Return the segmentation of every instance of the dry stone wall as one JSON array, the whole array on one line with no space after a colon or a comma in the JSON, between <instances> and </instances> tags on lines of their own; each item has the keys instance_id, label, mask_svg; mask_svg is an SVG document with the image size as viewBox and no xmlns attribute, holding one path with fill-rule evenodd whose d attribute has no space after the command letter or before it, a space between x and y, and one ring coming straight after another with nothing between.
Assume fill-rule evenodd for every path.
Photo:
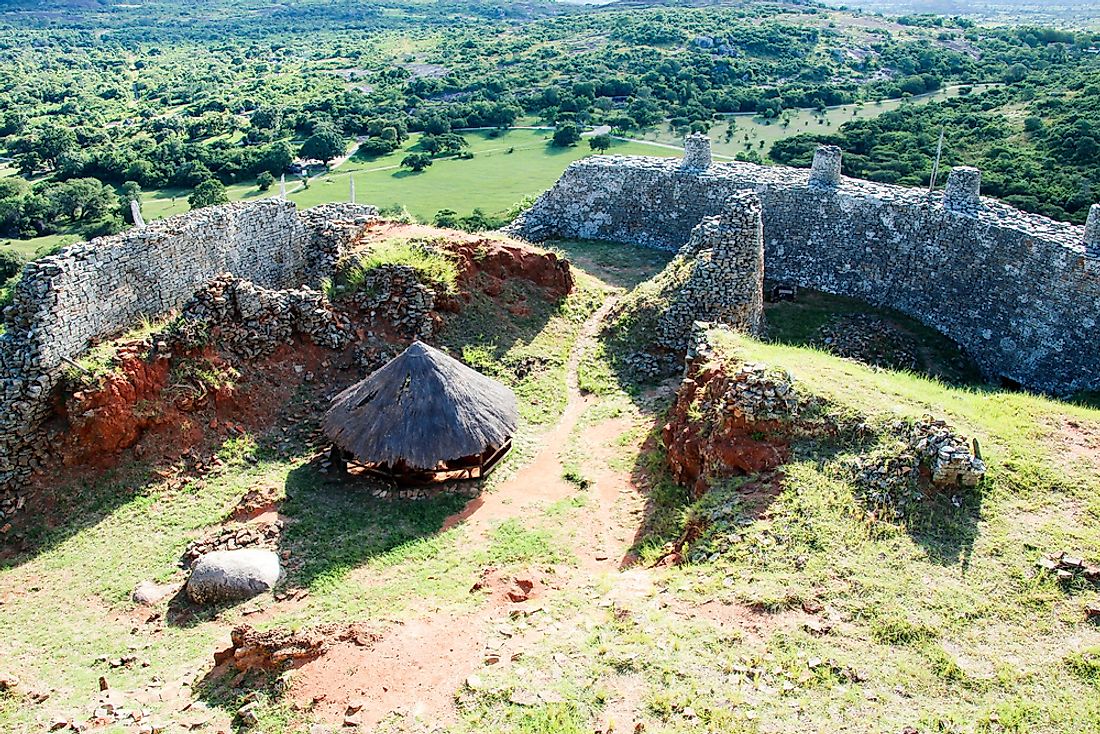
<instances>
[{"instance_id":1,"label":"dry stone wall","mask_svg":"<svg viewBox=\"0 0 1100 734\"><path fill-rule=\"evenodd\" d=\"M353 236L378 212L370 206L327 205L299 213L292 203L277 199L266 200L207 208L71 247L26 266L11 305L3 311L5 332L0 338L0 486L26 474L37 464L41 447L37 440L62 365L87 350L93 343L130 328L142 317L156 317L182 305L203 285L220 274L231 273L266 288L288 288L316 282L329 272Z\"/></svg>"},{"instance_id":2,"label":"dry stone wall","mask_svg":"<svg viewBox=\"0 0 1100 734\"><path fill-rule=\"evenodd\" d=\"M572 238L623 242L679 250L702 219L721 213L735 191L752 190L759 195L763 209L766 277L855 298L901 311L941 331L968 350L990 379L1005 378L1032 388L1061 393L1100 388L1100 209L1094 208L1090 227L1080 227L1029 214L979 195L980 171L967 168L954 169L944 192L927 191L840 177L840 150L820 149L811 170L723 162L699 167L708 158L693 139L689 167L678 160L652 157L594 156L573 163L555 185L509 227L511 233L533 240Z\"/></svg>"}]
</instances>

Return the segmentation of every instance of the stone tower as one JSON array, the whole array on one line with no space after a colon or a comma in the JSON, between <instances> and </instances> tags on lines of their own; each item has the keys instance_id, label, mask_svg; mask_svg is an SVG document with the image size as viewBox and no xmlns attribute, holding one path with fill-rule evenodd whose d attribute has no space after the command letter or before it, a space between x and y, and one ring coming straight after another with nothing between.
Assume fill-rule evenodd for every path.
<instances>
[{"instance_id":1,"label":"stone tower","mask_svg":"<svg viewBox=\"0 0 1100 734\"><path fill-rule=\"evenodd\" d=\"M819 187L834 187L839 183L841 174L842 151L839 147L831 145L822 145L816 149L809 178L809 185Z\"/></svg>"},{"instance_id":2,"label":"stone tower","mask_svg":"<svg viewBox=\"0 0 1100 734\"><path fill-rule=\"evenodd\" d=\"M684 142L684 156L680 166L682 171L703 171L710 167L712 161L711 142L708 137L700 133L695 133L687 136Z\"/></svg>"},{"instance_id":3,"label":"stone tower","mask_svg":"<svg viewBox=\"0 0 1100 734\"><path fill-rule=\"evenodd\" d=\"M981 171L972 167L960 166L952 169L949 175L944 194L943 203L945 208L964 214L976 215L981 206L980 199Z\"/></svg>"},{"instance_id":4,"label":"stone tower","mask_svg":"<svg viewBox=\"0 0 1100 734\"><path fill-rule=\"evenodd\" d=\"M692 322L697 320L722 323L739 330L755 332L761 327L763 316L763 284L764 262L762 207L759 197L754 191L734 191L719 215L705 218L693 229L690 239L680 250L676 259L687 265L683 272L690 274L680 285L658 326L661 336L673 341L686 337Z\"/></svg>"},{"instance_id":5,"label":"stone tower","mask_svg":"<svg viewBox=\"0 0 1100 734\"><path fill-rule=\"evenodd\" d=\"M1084 242L1087 256L1100 259L1100 204L1093 204L1090 208L1085 227Z\"/></svg>"}]
</instances>

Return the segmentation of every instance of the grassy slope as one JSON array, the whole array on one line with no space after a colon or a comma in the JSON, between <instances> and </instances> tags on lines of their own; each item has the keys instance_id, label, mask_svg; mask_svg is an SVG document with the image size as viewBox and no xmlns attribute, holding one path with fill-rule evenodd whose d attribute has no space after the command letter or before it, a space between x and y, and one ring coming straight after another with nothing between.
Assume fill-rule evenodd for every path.
<instances>
[{"instance_id":1,"label":"grassy slope","mask_svg":"<svg viewBox=\"0 0 1100 734\"><path fill-rule=\"evenodd\" d=\"M939 732L1077 732L1100 728L1100 630L1083 622L1083 606L1097 593L1034 576L1034 560L1044 551L1066 549L1100 559L1100 484L1095 466L1068 449L1067 421L1100 436L1100 412L1028 395L952 388L921 377L874 370L806 348L730 339L724 350L792 370L802 391L826 398L840 411L864 413L876 421L931 412L980 440L991 471L982 492L956 506L945 498L907 528L869 522L850 485L828 472L832 454L815 449L788 464L782 489L762 515L744 515L735 492L719 489L695 506L665 478L658 447L637 448L636 433L662 426L661 405L620 389L610 371L589 370L581 379L604 388L580 428L616 415L633 421L610 465L646 476L651 507L638 542L647 556L681 529L686 513L724 508L728 522L716 524L695 547L725 549L709 561L649 572L657 587L612 602L619 581L562 590L547 602L519 665L485 667L479 691L456 691L460 717L447 731L581 732L612 723L619 732L641 720L649 732L901 731L904 726ZM168 579L187 540L206 533L249 488L271 484L288 498L282 510L296 520L283 544L306 562L290 581L311 591L304 604L281 606L263 599L262 625L361 620L377 624L400 615L469 609L480 603L467 592L480 567L570 562L564 537L589 508L584 490L571 502L499 527L485 547L466 542L461 530L437 534L455 499L421 503L377 502L330 484L304 464L306 448L292 426L288 439L279 432L231 441L223 449L225 469L176 490L148 480L145 467L126 468L64 495L72 528L43 531L50 540L44 553L0 570L0 650L3 661L33 686L57 688L45 707L24 707L0 694L0 729L37 732L46 710L88 715L100 674L118 691L145 685L156 675L172 683L200 678L229 626L255 619L234 606L184 627L148 625L125 597L144 578ZM537 311L514 322L485 304L474 304L442 336L454 348L469 347L486 369L514 382L530 425L553 422L564 399L561 363L601 285L581 276L582 290L563 311ZM636 249L566 242L561 247L613 285L630 287L661 258L639 265ZM264 732L305 731L301 717L274 701L263 708ZM540 377L515 382L509 371L535 352L551 357ZM240 693L207 693L218 726L227 725ZM123 655L145 644L138 653L151 667L109 670L94 657ZM596 459L578 433L570 444L567 466L588 472ZM833 625L827 635L804 627L803 604L825 607L816 617ZM509 702L511 692L534 688L549 695L535 705ZM530 456L538 428L522 435L514 461Z\"/></svg>"},{"instance_id":2,"label":"grassy slope","mask_svg":"<svg viewBox=\"0 0 1100 734\"><path fill-rule=\"evenodd\" d=\"M267 433L228 440L220 450L225 468L181 485L161 480L140 462L105 473L100 479L74 481L57 495L61 526L20 528L36 539L42 552L0 564L0 673L15 673L24 688L54 691L44 707L25 706L0 690L0 731L41 732L55 714L86 720L94 710L98 677L105 674L115 691L139 690L158 678L169 688L198 682L209 668L211 652L222 647L228 631L234 624L298 625L359 619L380 625L407 610L469 608L481 599L468 593L482 567L567 561L569 556L548 525L506 523L495 530L488 546L458 548L462 530L438 534L444 518L462 508L464 500L450 495L423 502L374 501L362 489L334 486L310 466L309 425L286 416L307 397L294 395L280 422ZM279 544L302 563L288 578L288 586L310 589L306 603L282 609L261 622L243 615L246 604L216 610L189 621L147 622L152 612L129 602L130 592L142 579L183 580L175 564L188 543L223 522L241 496L254 487L271 487L292 523ZM513 385L525 422L512 453L490 479L490 487L530 457L544 424L555 422L565 404L564 362L583 322L603 297L599 282L582 275L577 290L560 306L528 300L532 315L509 322L506 310L475 302L451 322L441 341L455 348L477 346L481 367ZM212 690L202 695L215 709L215 723L226 730L243 692ZM96 658L136 654L150 665L110 669ZM532 351L550 358L517 379L510 367ZM153 708L161 722L177 720L179 703Z\"/></svg>"}]
</instances>

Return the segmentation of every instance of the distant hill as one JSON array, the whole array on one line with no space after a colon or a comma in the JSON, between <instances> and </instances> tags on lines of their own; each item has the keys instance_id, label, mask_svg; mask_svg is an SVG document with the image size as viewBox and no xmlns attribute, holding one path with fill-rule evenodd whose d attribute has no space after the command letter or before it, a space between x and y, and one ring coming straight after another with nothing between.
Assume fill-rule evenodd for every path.
<instances>
[{"instance_id":1,"label":"distant hill","mask_svg":"<svg viewBox=\"0 0 1100 734\"><path fill-rule=\"evenodd\" d=\"M1061 0L1057 2L1045 3L1038 0L987 0L976 2L965 0L854 0L850 2L829 2L835 7L853 8L892 15L917 14L933 14L947 16L957 16L1008 23L1055 23L1067 25L1090 27L1100 27L1100 4L1093 0Z\"/></svg>"}]
</instances>

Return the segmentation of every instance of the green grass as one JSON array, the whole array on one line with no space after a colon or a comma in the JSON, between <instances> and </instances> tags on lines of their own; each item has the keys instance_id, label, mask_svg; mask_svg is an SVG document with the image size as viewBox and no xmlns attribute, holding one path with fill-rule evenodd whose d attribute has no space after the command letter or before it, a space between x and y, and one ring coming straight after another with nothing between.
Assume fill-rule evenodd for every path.
<instances>
[{"instance_id":1,"label":"green grass","mask_svg":"<svg viewBox=\"0 0 1100 734\"><path fill-rule=\"evenodd\" d=\"M898 99L849 104L828 108L823 114L814 109L789 110L783 114L790 124L785 124L783 119L768 120L751 113L741 113L727 116L727 121L719 121L708 133L712 140L712 149L716 155L732 157L750 150L758 152L765 160L774 142L802 134L831 134L836 132L843 123L854 120L872 119L886 112L896 110L904 104L917 105L958 96L960 86L952 86L927 95L921 95L904 100ZM630 137L655 142L678 145L682 142L682 136L662 126ZM980 84L972 86L974 95L995 85ZM726 143L727 132L731 124L734 128L732 139Z\"/></svg>"},{"instance_id":2,"label":"green grass","mask_svg":"<svg viewBox=\"0 0 1100 734\"><path fill-rule=\"evenodd\" d=\"M417 174L399 167L400 161L418 143L415 136L404 149L390 155L368 160L354 157L345 165L311 183L309 189L296 189L288 197L302 208L333 201L347 201L349 196L349 177L354 177L357 201L381 206L400 205L420 219L431 220L438 211L448 208L465 215L477 207L489 214L501 213L523 197L539 193L552 185L570 163L591 153L586 141L572 148L555 148L549 144L549 133L545 131L511 130L493 139L488 132L464 133L474 157L467 160L452 158L437 159L432 166ZM678 155L676 151L638 144L617 142L610 153L637 155Z\"/></svg>"},{"instance_id":3,"label":"green grass","mask_svg":"<svg viewBox=\"0 0 1100 734\"><path fill-rule=\"evenodd\" d=\"M372 246L369 252L359 260L346 276L346 286L351 293L363 288L365 278L372 270L385 265L396 265L409 267L416 271L424 282L431 284L447 292L454 292L457 287L458 267L452 258L431 249L424 243L409 240L391 239Z\"/></svg>"}]
</instances>

